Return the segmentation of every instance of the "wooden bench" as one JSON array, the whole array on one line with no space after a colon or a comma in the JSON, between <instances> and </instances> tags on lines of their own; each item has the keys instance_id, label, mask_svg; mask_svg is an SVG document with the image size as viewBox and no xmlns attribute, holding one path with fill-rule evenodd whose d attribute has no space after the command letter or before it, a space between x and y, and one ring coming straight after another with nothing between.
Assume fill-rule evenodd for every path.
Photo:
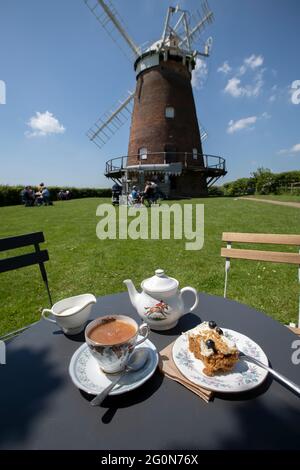
<instances>
[{"instance_id":1,"label":"wooden bench","mask_svg":"<svg viewBox=\"0 0 300 470\"><path fill-rule=\"evenodd\" d=\"M298 265L298 280L300 284L300 235L249 233L244 233L224 232L222 235L222 241L228 243L226 248L221 248L221 256L226 258L225 265L225 273L224 296L225 298L227 294L228 274L230 267L230 259L241 259L270 262L292 264ZM253 249L240 249L232 248L232 243L262 244L287 245L298 246L299 252L297 253L293 253L274 251L265 251ZM300 327L300 294L299 297L299 304L298 331Z\"/></svg>"}]
</instances>

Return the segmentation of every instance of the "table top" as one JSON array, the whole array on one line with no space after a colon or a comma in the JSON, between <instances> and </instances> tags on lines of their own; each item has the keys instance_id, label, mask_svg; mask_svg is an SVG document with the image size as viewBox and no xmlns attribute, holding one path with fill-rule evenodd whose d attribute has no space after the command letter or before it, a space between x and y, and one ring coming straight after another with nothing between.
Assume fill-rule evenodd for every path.
<instances>
[{"instance_id":1,"label":"table top","mask_svg":"<svg viewBox=\"0 0 300 470\"><path fill-rule=\"evenodd\" d=\"M216 395L212 402L206 403L181 385L165 377L157 370L151 378L139 388L124 394L107 398L100 407L90 407L88 396L74 386L68 373L69 362L74 352L84 341L84 334L73 337L66 337L55 324L41 321L7 344L6 365L0 366L1 385L0 390L0 449L139 449L149 450L202 449L300 449L300 399L268 376L265 382L255 390L238 394ZM150 339L160 351L180 334L204 320L214 319L220 326L238 331L250 337L260 345L266 353L273 368L284 374L293 381L300 383L300 366L292 363L292 343L298 338L285 327L263 314L245 305L219 297L199 293L200 300L196 312L183 315L175 329L163 332L150 331ZM92 310L92 318L106 314L121 313L139 319L126 293L100 297Z\"/></svg>"}]
</instances>

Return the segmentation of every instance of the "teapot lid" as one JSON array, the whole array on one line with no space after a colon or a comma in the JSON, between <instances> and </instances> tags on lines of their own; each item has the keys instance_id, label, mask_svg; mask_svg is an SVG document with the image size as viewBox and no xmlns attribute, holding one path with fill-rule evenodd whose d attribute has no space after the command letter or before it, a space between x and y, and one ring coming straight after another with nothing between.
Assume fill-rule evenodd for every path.
<instances>
[{"instance_id":1,"label":"teapot lid","mask_svg":"<svg viewBox=\"0 0 300 470\"><path fill-rule=\"evenodd\" d=\"M149 292L166 292L175 289L177 289L179 282L175 279L167 276L162 269L159 269L155 270L155 275L149 278L144 280L141 285L142 289L143 289Z\"/></svg>"}]
</instances>

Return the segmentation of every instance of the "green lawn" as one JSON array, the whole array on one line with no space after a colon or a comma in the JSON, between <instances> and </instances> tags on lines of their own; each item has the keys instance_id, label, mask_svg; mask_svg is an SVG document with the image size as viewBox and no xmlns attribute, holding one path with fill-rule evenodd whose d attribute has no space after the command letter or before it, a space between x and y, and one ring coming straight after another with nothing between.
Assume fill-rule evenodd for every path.
<instances>
[{"instance_id":1,"label":"green lawn","mask_svg":"<svg viewBox=\"0 0 300 470\"><path fill-rule=\"evenodd\" d=\"M58 202L52 207L25 208L21 206L0 208L0 238L37 231L43 231L47 241L44 245L49 251L50 260L47 264L48 277L54 301L79 293L90 292L98 296L126 290L122 279L132 278L137 285L146 277L151 276L157 267L164 268L168 274L177 278L181 286L192 285L201 291L222 296L224 277L224 260L220 258L221 237L222 231L233 231L279 233L300 233L300 209L223 198L200 199L186 202L200 202L205 204L205 247L199 252L184 250L184 240L111 240L99 241L95 231L97 222L96 209L100 202L109 202L109 199L87 199ZM297 267L284 265L239 261L234 261L230 272L228 297L255 307L282 322L297 321L298 299ZM1 274L0 295L1 308L0 315L0 334L22 326L37 320L43 307L48 307L46 292L42 283L38 267L36 266ZM272 249L280 250L281 246ZM296 251L295 247L289 251Z\"/></svg>"}]
</instances>

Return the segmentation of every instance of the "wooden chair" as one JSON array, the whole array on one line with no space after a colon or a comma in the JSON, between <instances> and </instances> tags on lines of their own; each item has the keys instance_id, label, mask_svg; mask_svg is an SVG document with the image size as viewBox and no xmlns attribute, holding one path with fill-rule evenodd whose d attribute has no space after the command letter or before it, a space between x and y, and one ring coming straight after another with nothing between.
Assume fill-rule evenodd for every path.
<instances>
[{"instance_id":1,"label":"wooden chair","mask_svg":"<svg viewBox=\"0 0 300 470\"><path fill-rule=\"evenodd\" d=\"M228 275L230 268L230 260L234 258L259 261L293 264L298 265L298 281L300 284L300 235L271 234L253 233L238 233L224 232L222 235L222 241L227 242L227 248L221 248L221 256L226 258L225 265L225 273L224 298L226 298L228 281ZM243 249L238 249L232 248L232 242L241 243L267 244L290 245L299 246L299 253L266 251ZM299 305L298 328L294 328L294 325L290 325L291 329L298 335L300 332L300 293L299 295Z\"/></svg>"},{"instance_id":2,"label":"wooden chair","mask_svg":"<svg viewBox=\"0 0 300 470\"><path fill-rule=\"evenodd\" d=\"M24 235L0 239L0 252L33 245L34 247L34 252L6 258L0 260L0 273L36 264L38 264L40 269L41 275L45 285L47 292L50 305L50 309L52 306L52 300L50 290L49 288L47 275L44 263L49 260L48 250L40 250L39 244L45 241L43 232L37 232ZM9 333L1 337L0 339L7 339L7 338L15 335L28 328L28 326Z\"/></svg>"}]
</instances>

